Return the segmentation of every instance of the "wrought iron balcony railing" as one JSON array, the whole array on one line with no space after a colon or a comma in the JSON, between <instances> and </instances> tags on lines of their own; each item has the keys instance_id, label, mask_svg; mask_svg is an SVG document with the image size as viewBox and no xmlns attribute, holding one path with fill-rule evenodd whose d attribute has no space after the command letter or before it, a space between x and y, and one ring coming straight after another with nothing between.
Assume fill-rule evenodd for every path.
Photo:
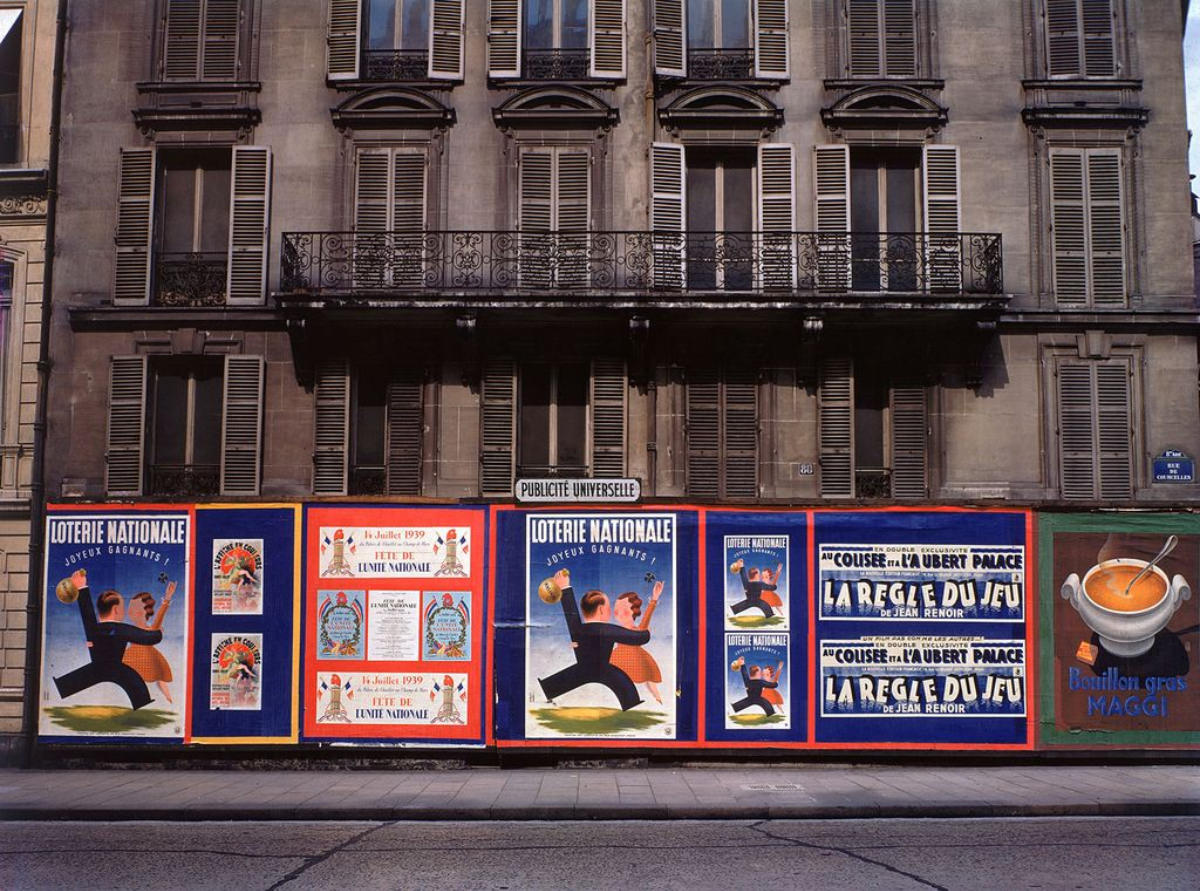
<instances>
[{"instance_id":1,"label":"wrought iron balcony railing","mask_svg":"<svg viewBox=\"0 0 1200 891\"><path fill-rule=\"evenodd\" d=\"M150 469L150 493L158 495L190 495L205 496L218 494L220 489L220 465L196 464L151 464Z\"/></svg>"},{"instance_id":2,"label":"wrought iron balcony railing","mask_svg":"<svg viewBox=\"0 0 1200 891\"><path fill-rule=\"evenodd\" d=\"M687 296L707 293L804 297L843 293L941 295L1000 295L1004 291L1001 235L972 233L655 232L643 231L553 232L495 231L292 232L283 234L280 295L299 297L389 293L406 297L464 292L512 294L578 293Z\"/></svg>"},{"instance_id":3,"label":"wrought iron balcony railing","mask_svg":"<svg viewBox=\"0 0 1200 891\"><path fill-rule=\"evenodd\" d=\"M428 50L369 49L364 51L364 67L363 80L385 82L424 81L428 78Z\"/></svg>"},{"instance_id":4,"label":"wrought iron balcony railing","mask_svg":"<svg viewBox=\"0 0 1200 891\"><path fill-rule=\"evenodd\" d=\"M157 252L154 257L155 271L154 306L197 307L219 306L226 304L228 256L226 252L199 252L179 253Z\"/></svg>"},{"instance_id":5,"label":"wrought iron balcony railing","mask_svg":"<svg viewBox=\"0 0 1200 891\"><path fill-rule=\"evenodd\" d=\"M688 51L687 79L692 80L741 80L752 79L754 72L754 51L750 49L702 49Z\"/></svg>"},{"instance_id":6,"label":"wrought iron balcony railing","mask_svg":"<svg viewBox=\"0 0 1200 891\"><path fill-rule=\"evenodd\" d=\"M530 80L579 80L589 78L589 51L585 49L561 49L537 50L525 49L523 53L523 77Z\"/></svg>"}]
</instances>

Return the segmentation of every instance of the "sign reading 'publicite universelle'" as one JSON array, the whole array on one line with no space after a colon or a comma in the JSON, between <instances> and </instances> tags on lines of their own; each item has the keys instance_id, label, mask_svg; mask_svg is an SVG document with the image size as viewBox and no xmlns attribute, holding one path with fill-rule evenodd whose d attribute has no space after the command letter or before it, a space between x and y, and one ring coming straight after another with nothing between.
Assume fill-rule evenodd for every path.
<instances>
[{"instance_id":1,"label":"sign reading 'publicite universelle'","mask_svg":"<svg viewBox=\"0 0 1200 891\"><path fill-rule=\"evenodd\" d=\"M519 503L553 502L594 502L621 503L638 502L641 494L640 480L631 478L596 479L582 478L537 478L517 480L514 490L516 499Z\"/></svg>"}]
</instances>

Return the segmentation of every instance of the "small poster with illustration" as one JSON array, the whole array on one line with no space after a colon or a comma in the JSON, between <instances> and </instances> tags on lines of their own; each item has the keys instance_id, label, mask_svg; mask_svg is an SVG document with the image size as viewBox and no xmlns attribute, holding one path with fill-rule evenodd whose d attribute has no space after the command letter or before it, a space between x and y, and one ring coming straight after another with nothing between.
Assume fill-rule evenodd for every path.
<instances>
[{"instance_id":1,"label":"small poster with illustration","mask_svg":"<svg viewBox=\"0 0 1200 891\"><path fill-rule=\"evenodd\" d=\"M461 592L425 592L424 597L423 620L424 629L422 655L425 660L467 660L471 658L470 634L471 628L471 593Z\"/></svg>"},{"instance_id":2,"label":"small poster with illustration","mask_svg":"<svg viewBox=\"0 0 1200 891\"><path fill-rule=\"evenodd\" d=\"M420 596L419 591L387 591L373 590L368 593L367 658L371 661L415 661L419 658Z\"/></svg>"},{"instance_id":3,"label":"small poster with illustration","mask_svg":"<svg viewBox=\"0 0 1200 891\"><path fill-rule=\"evenodd\" d=\"M724 616L726 630L763 629L777 631L789 630L788 577L788 535L746 535L728 535L724 537L725 563L728 571L725 577L724 596L725 607Z\"/></svg>"},{"instance_id":4,"label":"small poster with illustration","mask_svg":"<svg viewBox=\"0 0 1200 891\"><path fill-rule=\"evenodd\" d=\"M364 610L365 590L318 590L317 598L318 659L343 659L358 660L363 658L365 630Z\"/></svg>"},{"instance_id":5,"label":"small poster with illustration","mask_svg":"<svg viewBox=\"0 0 1200 891\"><path fill-rule=\"evenodd\" d=\"M262 672L262 633L214 633L212 637L211 661L210 710L261 710Z\"/></svg>"},{"instance_id":6,"label":"small poster with illustration","mask_svg":"<svg viewBox=\"0 0 1200 891\"><path fill-rule=\"evenodd\" d=\"M213 544L212 571L212 614L230 614L259 615L263 614L263 594L264 572L263 560L264 544L262 539L214 539Z\"/></svg>"},{"instance_id":7,"label":"small poster with illustration","mask_svg":"<svg viewBox=\"0 0 1200 891\"><path fill-rule=\"evenodd\" d=\"M467 674L369 672L320 672L317 676L316 718L317 724L386 725L400 726L465 725L470 704Z\"/></svg>"},{"instance_id":8,"label":"small poster with illustration","mask_svg":"<svg viewBox=\"0 0 1200 891\"><path fill-rule=\"evenodd\" d=\"M468 578L470 573L471 534L468 528L413 526L379 527L323 527L319 528L320 577L374 579L397 578Z\"/></svg>"},{"instance_id":9,"label":"small poster with illustration","mask_svg":"<svg viewBox=\"0 0 1200 891\"><path fill-rule=\"evenodd\" d=\"M727 633L725 637L726 695L725 728L730 729L767 728L774 729L790 729L790 686L788 658L789 636L785 634L754 632Z\"/></svg>"}]
</instances>

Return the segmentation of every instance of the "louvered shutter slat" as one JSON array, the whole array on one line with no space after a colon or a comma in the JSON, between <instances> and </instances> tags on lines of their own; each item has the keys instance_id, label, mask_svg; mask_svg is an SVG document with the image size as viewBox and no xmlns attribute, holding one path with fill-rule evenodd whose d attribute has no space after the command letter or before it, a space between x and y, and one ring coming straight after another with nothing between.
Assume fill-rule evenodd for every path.
<instances>
[{"instance_id":1,"label":"louvered shutter slat","mask_svg":"<svg viewBox=\"0 0 1200 891\"><path fill-rule=\"evenodd\" d=\"M111 496L139 496L143 491L146 381L146 356L113 356L110 367L109 402L106 437L106 493Z\"/></svg>"},{"instance_id":2,"label":"louvered shutter slat","mask_svg":"<svg viewBox=\"0 0 1200 891\"><path fill-rule=\"evenodd\" d=\"M851 264L850 239L849 168L849 148L844 145L823 145L814 147L814 177L815 215L818 235L818 285L823 290L845 291L850 285Z\"/></svg>"},{"instance_id":3,"label":"louvered shutter slat","mask_svg":"<svg viewBox=\"0 0 1200 891\"><path fill-rule=\"evenodd\" d=\"M790 290L795 287L796 269L794 246L795 215L794 180L795 161L793 147L786 144L763 144L758 147L758 189L757 228L762 233L760 248L761 287L767 290Z\"/></svg>"},{"instance_id":4,"label":"louvered shutter slat","mask_svg":"<svg viewBox=\"0 0 1200 891\"><path fill-rule=\"evenodd\" d=\"M488 76L494 78L506 78L519 77L521 73L523 5L519 0L489 0L488 25Z\"/></svg>"},{"instance_id":5,"label":"louvered shutter slat","mask_svg":"<svg viewBox=\"0 0 1200 891\"><path fill-rule=\"evenodd\" d=\"M261 483L262 422L265 365L262 356L226 356L223 385L222 444L221 459L221 495L258 495Z\"/></svg>"},{"instance_id":6,"label":"louvered shutter slat","mask_svg":"<svg viewBox=\"0 0 1200 891\"><path fill-rule=\"evenodd\" d=\"M424 427L421 372L413 369L406 369L396 373L387 390L387 452L386 489L388 495L421 495L421 470Z\"/></svg>"},{"instance_id":7,"label":"louvered shutter slat","mask_svg":"<svg viewBox=\"0 0 1200 891\"><path fill-rule=\"evenodd\" d=\"M119 198L116 235L114 303L120 305L146 305L149 301L151 252L154 197L156 182L156 158L154 149L121 149L118 191Z\"/></svg>"},{"instance_id":8,"label":"louvered shutter slat","mask_svg":"<svg viewBox=\"0 0 1200 891\"><path fill-rule=\"evenodd\" d=\"M891 424L892 428L891 445L891 487L893 497L900 499L924 499L928 493L927 452L927 429L928 425L925 389L920 387L908 387L896 386L891 391Z\"/></svg>"},{"instance_id":9,"label":"louvered shutter slat","mask_svg":"<svg viewBox=\"0 0 1200 891\"><path fill-rule=\"evenodd\" d=\"M686 207L685 193L686 171L684 148L680 145L655 142L651 148L651 195L650 222L653 243L654 285L660 288L681 289L685 280L685 243Z\"/></svg>"},{"instance_id":10,"label":"louvered shutter slat","mask_svg":"<svg viewBox=\"0 0 1200 891\"><path fill-rule=\"evenodd\" d=\"M315 437L313 493L331 495L348 494L348 457L350 382L348 364L343 360L319 362L316 369L315 398Z\"/></svg>"},{"instance_id":11,"label":"louvered shutter slat","mask_svg":"<svg viewBox=\"0 0 1200 891\"><path fill-rule=\"evenodd\" d=\"M597 78L624 78L626 74L625 36L626 20L625 0L592 0L589 19L590 39L589 76Z\"/></svg>"},{"instance_id":12,"label":"louvered shutter slat","mask_svg":"<svg viewBox=\"0 0 1200 891\"><path fill-rule=\"evenodd\" d=\"M757 375L753 370L726 368L723 375L722 392L723 399L721 468L723 489L721 496L725 498L749 499L758 497L758 430L759 424Z\"/></svg>"},{"instance_id":13,"label":"louvered shutter slat","mask_svg":"<svg viewBox=\"0 0 1200 891\"><path fill-rule=\"evenodd\" d=\"M205 0L202 61L202 76L204 80L235 80L238 74L238 43L240 20L240 0Z\"/></svg>"},{"instance_id":14,"label":"louvered shutter slat","mask_svg":"<svg viewBox=\"0 0 1200 891\"><path fill-rule=\"evenodd\" d=\"M431 26L430 30L428 74L431 79L463 80L464 74L464 22L465 0L432 0Z\"/></svg>"},{"instance_id":15,"label":"louvered shutter slat","mask_svg":"<svg viewBox=\"0 0 1200 891\"><path fill-rule=\"evenodd\" d=\"M361 21L360 0L329 0L329 31L327 39L327 79L332 80L353 80L359 77L359 52L361 37Z\"/></svg>"},{"instance_id":16,"label":"louvered shutter slat","mask_svg":"<svg viewBox=\"0 0 1200 891\"><path fill-rule=\"evenodd\" d=\"M670 77L687 77L686 12L686 0L653 0L654 71L656 75Z\"/></svg>"},{"instance_id":17,"label":"louvered shutter slat","mask_svg":"<svg viewBox=\"0 0 1200 891\"><path fill-rule=\"evenodd\" d=\"M1124 263L1124 231L1122 201L1121 164L1119 152L1114 150L1088 150L1087 155L1087 185L1089 237L1089 258L1093 298L1096 305L1111 306L1123 306L1126 302Z\"/></svg>"},{"instance_id":18,"label":"louvered shutter slat","mask_svg":"<svg viewBox=\"0 0 1200 891\"><path fill-rule=\"evenodd\" d=\"M171 0L166 5L164 60L163 70L165 78L175 80L193 80L198 79L202 25L202 0Z\"/></svg>"},{"instance_id":19,"label":"louvered shutter slat","mask_svg":"<svg viewBox=\"0 0 1200 891\"><path fill-rule=\"evenodd\" d=\"M233 148L230 232L228 272L228 302L233 305L254 305L263 303L265 299L269 229L271 166L271 154L268 148L256 146L239 146Z\"/></svg>"},{"instance_id":20,"label":"louvered shutter slat","mask_svg":"<svg viewBox=\"0 0 1200 891\"><path fill-rule=\"evenodd\" d=\"M516 402L515 364L510 360L494 360L485 363L482 374L481 401L481 458L480 486L482 496L511 497L514 479Z\"/></svg>"},{"instance_id":21,"label":"louvered shutter slat","mask_svg":"<svg viewBox=\"0 0 1200 891\"><path fill-rule=\"evenodd\" d=\"M755 0L755 77L770 79L785 79L789 77L790 67L788 8L786 0Z\"/></svg>"},{"instance_id":22,"label":"louvered shutter slat","mask_svg":"<svg viewBox=\"0 0 1200 891\"><path fill-rule=\"evenodd\" d=\"M925 224L928 235L926 248L928 285L932 291L949 292L959 291L962 287L960 233L959 157L957 146L930 145L924 147L923 175Z\"/></svg>"},{"instance_id":23,"label":"louvered shutter slat","mask_svg":"<svg viewBox=\"0 0 1200 891\"><path fill-rule=\"evenodd\" d=\"M720 497L720 374L714 368L701 368L689 371L687 382L687 412L686 427L687 449L687 492L690 497L714 500Z\"/></svg>"},{"instance_id":24,"label":"louvered shutter slat","mask_svg":"<svg viewBox=\"0 0 1200 891\"><path fill-rule=\"evenodd\" d=\"M849 359L828 357L821 362L818 398L818 432L820 463L820 489L822 497L841 498L854 496L854 471L853 418L854 404L852 366Z\"/></svg>"},{"instance_id":25,"label":"louvered shutter slat","mask_svg":"<svg viewBox=\"0 0 1200 891\"><path fill-rule=\"evenodd\" d=\"M592 362L591 382L592 440L592 476L621 478L625 475L626 437L626 400L628 387L625 363L618 359L597 359Z\"/></svg>"},{"instance_id":26,"label":"louvered shutter slat","mask_svg":"<svg viewBox=\"0 0 1200 891\"><path fill-rule=\"evenodd\" d=\"M1085 217L1083 152L1079 151L1052 151L1050 159L1052 220L1053 272L1056 302L1063 305L1086 303L1088 295L1088 273Z\"/></svg>"}]
</instances>

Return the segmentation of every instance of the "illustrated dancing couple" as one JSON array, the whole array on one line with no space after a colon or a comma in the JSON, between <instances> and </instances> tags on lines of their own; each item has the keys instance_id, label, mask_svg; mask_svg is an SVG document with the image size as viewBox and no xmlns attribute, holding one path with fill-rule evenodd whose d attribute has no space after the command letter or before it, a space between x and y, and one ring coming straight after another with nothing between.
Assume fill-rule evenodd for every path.
<instances>
[{"instance_id":1,"label":"illustrated dancing couple","mask_svg":"<svg viewBox=\"0 0 1200 891\"><path fill-rule=\"evenodd\" d=\"M660 705L663 699L657 685L662 681L661 671L653 656L644 648L651 638L649 624L664 587L663 581L655 581L650 599L643 612L643 601L636 592L628 591L611 601L608 595L598 590L587 591L577 604L568 571L562 569L553 576L553 583L563 592L560 601L575 657L575 663L539 681L546 698L551 701L588 683L597 683L606 687L615 695L622 710L627 711L643 702L636 685L642 684Z\"/></svg>"}]
</instances>

